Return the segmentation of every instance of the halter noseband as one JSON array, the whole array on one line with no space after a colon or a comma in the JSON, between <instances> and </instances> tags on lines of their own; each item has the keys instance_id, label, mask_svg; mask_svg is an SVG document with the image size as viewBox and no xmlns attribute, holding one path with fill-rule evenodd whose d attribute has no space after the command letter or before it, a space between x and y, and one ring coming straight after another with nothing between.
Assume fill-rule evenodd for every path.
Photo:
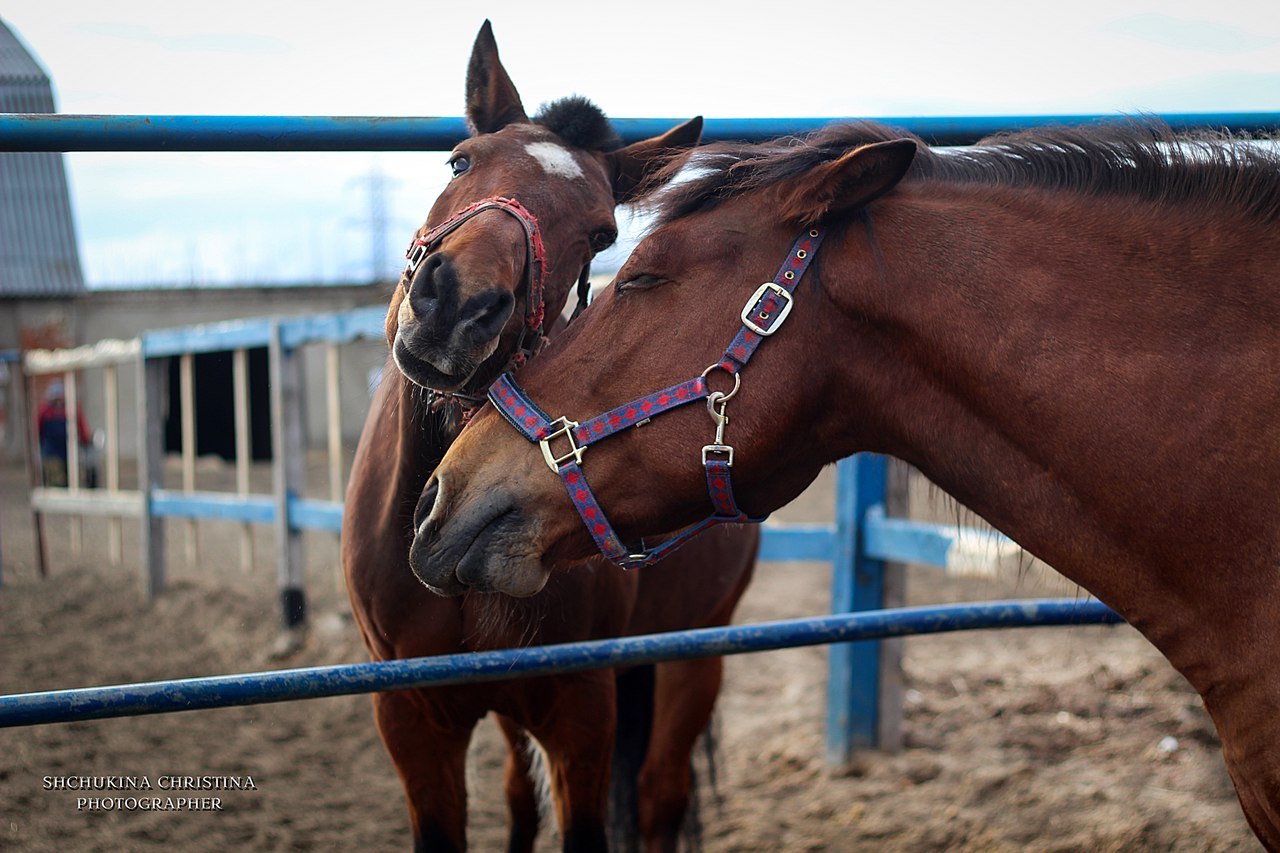
<instances>
[{"instance_id":1,"label":"halter noseband","mask_svg":"<svg viewBox=\"0 0 1280 853\"><path fill-rule=\"evenodd\" d=\"M422 262L439 247L445 237L476 216L488 210L498 210L515 218L524 230L526 237L526 258L524 283L526 287L526 316L513 355L503 372L507 373L521 366L539 350L544 342L545 305L543 280L547 265L545 249L536 217L517 200L496 196L480 200L455 213L447 220L413 239L406 252L406 265L402 273L402 283L407 295L415 273ZM484 401L484 395L459 392L445 392L428 388L428 405L434 410L454 403L460 407L463 425ZM588 261L578 280L578 304L574 313L575 318L585 307L590 290ZM525 343L532 331L532 341Z\"/></svg>"},{"instance_id":2,"label":"halter noseband","mask_svg":"<svg viewBox=\"0 0 1280 853\"><path fill-rule=\"evenodd\" d=\"M562 417L552 419L539 409L509 374L504 374L489 388L489 400L526 439L538 444L549 467L562 479L570 498L604 557L625 569L652 565L708 527L724 523L761 522L764 518L751 518L739 509L734 498L730 475L735 449L724 441L728 401L740 390L740 372L762 341L779 329L791 310L794 291L824 238L822 228L812 228L801 234L773 280L760 285L747 301L740 315L742 326L718 362L707 367L700 376L642 397L581 423ZM653 416L703 398L716 428L713 442L703 447L701 455L713 511L706 519L682 530L654 548L640 548L637 552L625 548L591 491L580 466L587 447L626 428L644 426ZM706 376L717 368L734 377L733 389L727 393L711 390ZM566 440L569 449L559 454L552 448L551 441Z\"/></svg>"},{"instance_id":3,"label":"halter noseband","mask_svg":"<svg viewBox=\"0 0 1280 853\"><path fill-rule=\"evenodd\" d=\"M454 214L449 219L420 236L415 236L406 253L407 262L403 274L406 291L420 264L439 247L443 239L466 222L487 210L497 210L508 214L517 220L525 232L527 249L524 282L527 288L525 328L541 332L544 320L543 277L545 269L545 250L536 218L519 201L502 197L491 197L476 202Z\"/></svg>"}]
</instances>

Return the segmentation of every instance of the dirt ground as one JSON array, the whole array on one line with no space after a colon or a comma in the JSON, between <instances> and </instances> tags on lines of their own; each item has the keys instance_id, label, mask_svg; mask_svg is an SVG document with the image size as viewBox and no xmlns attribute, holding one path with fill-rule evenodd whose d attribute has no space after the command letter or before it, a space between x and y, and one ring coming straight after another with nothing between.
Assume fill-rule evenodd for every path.
<instances>
[{"instance_id":1,"label":"dirt ground","mask_svg":"<svg viewBox=\"0 0 1280 853\"><path fill-rule=\"evenodd\" d=\"M703 805L705 851L812 850L1259 850L1242 817L1222 763L1215 733L1195 693L1134 630L1122 626L961 633L906 640L905 750L895 755L866 753L852 770L833 775L823 763L825 648L800 649L730 658L718 716L721 749L717 790ZM0 851L407 849L408 821L398 781L373 727L368 697L356 696L242 708L0 730ZM231 524L202 524L199 565L186 564L181 523L171 525L170 589L154 602L144 599L138 577L135 531L126 527L125 564L108 565L105 521L86 520L82 553L70 552L69 520L52 520L53 568L48 580L35 574L24 474L12 465L0 468L0 517L5 577L0 593L0 693L366 660L342 590L333 536L308 536L308 588L314 621L304 648L282 662L269 658L277 624L269 529L256 532L256 568L241 572L237 529ZM44 776L251 776L256 790L220 791L221 811L78 811L76 790L45 790ZM764 564L739 610L737 622L750 622L827 612L829 572L815 564ZM956 578L914 567L908 574L909 604L1079 593L1054 575L1033 568L990 579ZM469 763L471 849L499 850L505 843L500 736L488 720L478 732ZM825 476L780 519L814 521L830 516L831 477ZM219 465L202 463L201 486L229 479ZM558 848L553 830L546 829L541 848Z\"/></svg>"}]
</instances>

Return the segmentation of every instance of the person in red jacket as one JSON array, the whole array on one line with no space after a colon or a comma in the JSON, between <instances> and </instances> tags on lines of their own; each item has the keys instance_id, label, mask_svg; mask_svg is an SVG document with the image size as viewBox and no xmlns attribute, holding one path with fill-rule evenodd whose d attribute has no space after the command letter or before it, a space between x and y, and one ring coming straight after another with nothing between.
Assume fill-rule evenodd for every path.
<instances>
[{"instance_id":1,"label":"person in red jacket","mask_svg":"<svg viewBox=\"0 0 1280 853\"><path fill-rule=\"evenodd\" d=\"M46 486L67 486L68 479L67 415L63 383L55 380L46 389L45 400L40 407L37 416L37 422L44 480ZM78 444L83 448L91 445L91 435L82 409L77 407Z\"/></svg>"}]
</instances>

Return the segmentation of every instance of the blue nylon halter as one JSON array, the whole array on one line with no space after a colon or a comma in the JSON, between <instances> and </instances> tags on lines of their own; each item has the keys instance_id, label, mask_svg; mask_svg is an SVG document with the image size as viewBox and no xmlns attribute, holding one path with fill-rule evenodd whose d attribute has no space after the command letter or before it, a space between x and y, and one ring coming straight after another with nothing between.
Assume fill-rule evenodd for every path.
<instances>
[{"instance_id":1,"label":"blue nylon halter","mask_svg":"<svg viewBox=\"0 0 1280 853\"><path fill-rule=\"evenodd\" d=\"M743 324L719 361L707 368L700 376L637 399L580 423L564 417L552 418L540 409L508 373L503 375L489 388L488 397L504 418L531 442L538 444L549 467L562 479L570 498L604 557L625 569L652 565L705 529L723 523L762 522L764 518L751 518L739 509L734 498L730 473L735 449L723 442L727 402L738 392L741 371L763 340L778 330L791 310L794 290L807 269L823 239L823 229L813 227L800 235L772 281L761 285L747 301L740 315ZM713 443L703 447L702 456L713 513L702 521L678 531L657 547L632 550L625 547L594 496L580 466L587 447L626 428L642 425L654 416L704 398L717 429ZM734 387L728 394L710 389L706 375L718 368L734 377ZM568 451L558 455L551 447L552 440L566 439Z\"/></svg>"}]
</instances>

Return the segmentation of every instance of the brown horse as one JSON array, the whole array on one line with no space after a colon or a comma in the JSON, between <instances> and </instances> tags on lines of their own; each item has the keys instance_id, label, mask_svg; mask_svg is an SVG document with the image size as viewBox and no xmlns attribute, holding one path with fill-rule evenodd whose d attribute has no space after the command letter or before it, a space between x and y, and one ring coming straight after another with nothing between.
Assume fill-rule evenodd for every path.
<instances>
[{"instance_id":1,"label":"brown horse","mask_svg":"<svg viewBox=\"0 0 1280 853\"><path fill-rule=\"evenodd\" d=\"M427 479L459 430L459 410L507 366L520 347L538 343L527 323L529 251L534 241L508 211L487 210L453 229L403 277L388 312L387 330L393 353L360 439L346 500L341 552L354 614L372 658L382 660L726 624L750 577L759 535L750 527L702 539L685 557L651 573L623 573L597 559L565 563L551 581L517 589L529 599L485 594L455 576L415 578L408 559L416 525L413 513ZM633 766L615 766L615 817L626 827L629 795L640 835L650 849L673 849L691 797L690 752L709 721L720 685L721 661L714 659L641 668L616 677L609 671L471 686L383 693L374 697L376 723L403 782L417 849L460 850L466 847L465 755L475 724L493 711L510 746L505 787L511 815L510 850L531 850L539 826L539 802L531 776L535 748L542 752L564 849L604 849L613 750ZM593 254L615 239L614 207L674 149L697 144L698 119L657 138L613 151L611 126L600 111L581 98L557 102L529 121L499 57L487 22L475 43L467 80L467 115L476 133L457 147L449 159L455 178L435 204L419 237L481 198L514 198L536 218L546 318L558 316ZM452 398L423 390L418 384L462 395Z\"/></svg>"},{"instance_id":2,"label":"brown horse","mask_svg":"<svg viewBox=\"0 0 1280 853\"><path fill-rule=\"evenodd\" d=\"M826 235L795 289L794 310L743 369L723 440L736 448L732 485L745 512L765 513L795 496L825 463L861 450L902 457L1025 547L1117 610L1152 641L1200 693L1221 735L1225 759L1249 823L1268 849L1280 849L1280 383L1280 160L1273 151L1215 138L1177 139L1156 121L1125 126L1045 131L995 139L961 153L936 152L878 125L835 127L811 138L757 146L712 146L692 155L698 171L657 198L661 219L588 313L520 381L529 398L550 415L585 418L715 365L743 326L738 309L775 273L800 233ZM490 572L537 576L594 548L562 487L527 440L493 412L484 411L438 468L450 501L420 535L425 560L501 517L505 536L484 538ZM673 529L708 512L699 454L713 427L700 406L686 406L588 449L581 469L623 538Z\"/></svg>"}]
</instances>

